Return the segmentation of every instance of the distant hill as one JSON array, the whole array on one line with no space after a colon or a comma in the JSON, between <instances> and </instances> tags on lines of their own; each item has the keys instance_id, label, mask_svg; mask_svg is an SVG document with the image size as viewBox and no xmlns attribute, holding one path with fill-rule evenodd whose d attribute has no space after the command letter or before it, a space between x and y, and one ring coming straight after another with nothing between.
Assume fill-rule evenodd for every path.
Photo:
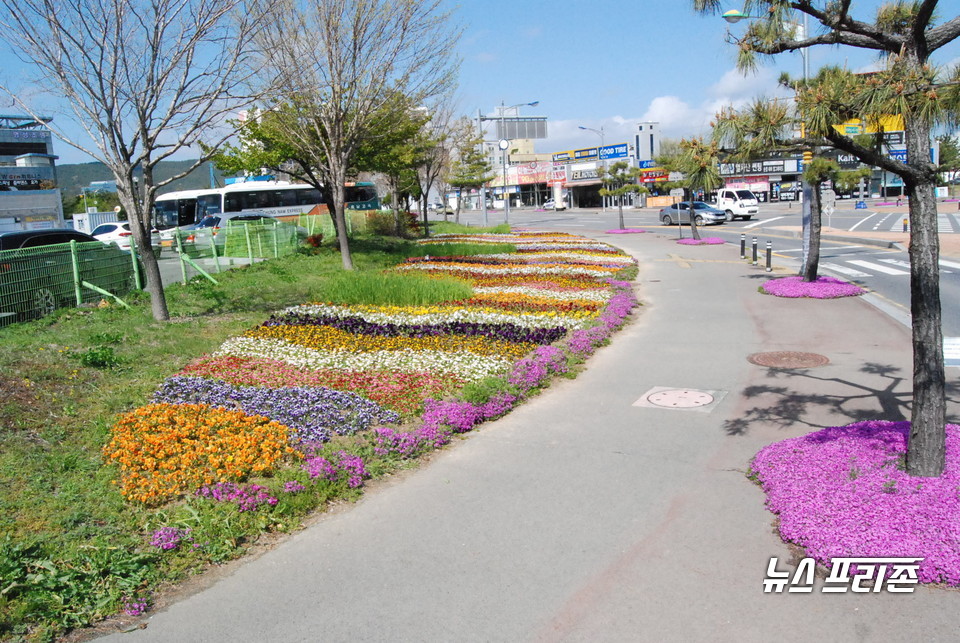
<instances>
[{"instance_id":1,"label":"distant hill","mask_svg":"<svg viewBox=\"0 0 960 643\"><path fill-rule=\"evenodd\" d=\"M58 186L65 197L80 194L81 188L87 186L96 181L110 181L114 178L109 170L102 163L96 162L89 163L57 165ZM202 189L211 187L209 163L204 163L185 177L176 181L162 189L161 194L177 190ZM184 160L186 161L165 161L158 164L155 172L156 180L164 180L183 171L196 161ZM215 178L217 185L224 185L224 174L215 168Z\"/></svg>"}]
</instances>

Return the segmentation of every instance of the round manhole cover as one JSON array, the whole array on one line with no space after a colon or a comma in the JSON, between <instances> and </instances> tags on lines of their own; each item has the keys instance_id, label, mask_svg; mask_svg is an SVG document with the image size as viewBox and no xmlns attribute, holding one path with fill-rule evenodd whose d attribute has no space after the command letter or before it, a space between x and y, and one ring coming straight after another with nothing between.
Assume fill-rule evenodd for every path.
<instances>
[{"instance_id":1,"label":"round manhole cover","mask_svg":"<svg viewBox=\"0 0 960 643\"><path fill-rule=\"evenodd\" d=\"M825 356L814 353L790 351L777 351L775 352L756 353L748 356L748 361L753 364L772 368L790 369L819 367L829 363L829 359Z\"/></svg>"},{"instance_id":2,"label":"round manhole cover","mask_svg":"<svg viewBox=\"0 0 960 643\"><path fill-rule=\"evenodd\" d=\"M647 398L648 402L654 405L669 408L693 408L708 405L714 401L714 396L708 393L701 391L682 389L677 389L673 390L665 390L650 394Z\"/></svg>"}]
</instances>

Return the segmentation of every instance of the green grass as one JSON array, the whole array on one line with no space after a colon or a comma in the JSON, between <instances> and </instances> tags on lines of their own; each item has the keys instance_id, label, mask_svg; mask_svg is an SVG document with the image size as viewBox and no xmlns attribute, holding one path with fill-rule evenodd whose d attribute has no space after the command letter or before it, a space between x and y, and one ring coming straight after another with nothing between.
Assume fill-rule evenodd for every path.
<instances>
[{"instance_id":1,"label":"green grass","mask_svg":"<svg viewBox=\"0 0 960 643\"><path fill-rule=\"evenodd\" d=\"M459 224L451 222L442 221L440 222L430 222L430 231L431 235L442 234L481 234L485 233L490 234L509 234L511 231L509 224L501 224L490 227L471 226L463 224Z\"/></svg>"},{"instance_id":2,"label":"green grass","mask_svg":"<svg viewBox=\"0 0 960 643\"><path fill-rule=\"evenodd\" d=\"M513 246L482 244L421 245L409 240L364 236L350 241L356 271L345 274L338 249L328 245L218 274L219 286L200 278L165 289L171 322L154 322L146 293L130 295L131 310L116 306L63 310L42 320L0 328L0 521L0 640L51 640L68 629L85 625L116 613L124 600L149 595L150 589L239 554L264 531L288 531L298 528L304 515L332 498L353 499L359 492L334 486L309 494L289 495L268 512L231 512L220 506L188 499L155 510L126 503L112 482L117 470L105 465L101 450L118 415L144 405L160 384L194 358L215 350L225 340L261 323L275 310L311 301L419 305L469 297L472 290L462 281L416 274L383 274L383 270L416 256L510 252ZM151 531L166 524L189 528L208 545L203 549L159 553L148 544ZM361 453L371 473L382 474L408 463L378 456L363 438L338 438L328 447ZM259 481L275 490L304 474L296 467ZM440 224L441 230L478 232L482 229Z\"/></svg>"},{"instance_id":3,"label":"green grass","mask_svg":"<svg viewBox=\"0 0 960 643\"><path fill-rule=\"evenodd\" d=\"M513 253L517 251L516 246L509 244L482 244L460 243L446 243L434 244L418 244L407 250L407 257L428 256L466 256L484 254L496 254Z\"/></svg>"},{"instance_id":4,"label":"green grass","mask_svg":"<svg viewBox=\"0 0 960 643\"><path fill-rule=\"evenodd\" d=\"M325 282L318 292L315 300L329 303L344 304L403 305L429 305L444 301L467 299L472 295L472 288L467 282L451 278L440 278L414 273L401 274L385 273L360 272L334 275Z\"/></svg>"},{"instance_id":5,"label":"green grass","mask_svg":"<svg viewBox=\"0 0 960 643\"><path fill-rule=\"evenodd\" d=\"M297 528L303 515L333 497L353 498L353 490L332 489L306 497L296 496L261 518L226 516L211 503L198 507L189 502L151 511L125 502L111 482L117 471L105 466L101 452L117 415L143 405L166 377L176 374L188 361L215 350L223 341L257 325L278 309L324 298L375 303L424 303L468 297L471 289L457 280L382 275L383 270L417 254L418 245L411 241L366 237L351 242L356 272L343 273L340 253L328 246L219 274L217 286L200 279L166 288L171 322L154 322L145 293L130 297L131 311L117 306L63 310L43 320L0 328L0 512L0 635L0 639L48 640L62 631L115 614L122 600L166 580L172 582L207 563L234 557L263 530L285 531ZM195 529L217 540L206 551L159 556L148 544L150 530L171 522ZM402 463L385 461L371 453L363 455L373 470L386 471ZM364 443L357 439L340 442L338 448L361 449ZM282 486L283 475L263 483Z\"/></svg>"}]
</instances>

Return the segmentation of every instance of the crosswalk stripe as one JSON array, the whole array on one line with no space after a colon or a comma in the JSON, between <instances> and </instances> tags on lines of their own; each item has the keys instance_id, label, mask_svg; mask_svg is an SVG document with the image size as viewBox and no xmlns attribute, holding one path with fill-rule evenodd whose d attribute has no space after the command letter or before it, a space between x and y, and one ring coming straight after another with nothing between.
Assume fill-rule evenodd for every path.
<instances>
[{"instance_id":1,"label":"crosswalk stripe","mask_svg":"<svg viewBox=\"0 0 960 643\"><path fill-rule=\"evenodd\" d=\"M871 275L842 265L830 263L819 263L822 267L848 276L860 278L872 276Z\"/></svg>"},{"instance_id":2,"label":"crosswalk stripe","mask_svg":"<svg viewBox=\"0 0 960 643\"><path fill-rule=\"evenodd\" d=\"M903 260L887 259L880 259L879 261L883 263L896 266L901 268L905 268L909 273L910 266L909 262L901 261Z\"/></svg>"},{"instance_id":3,"label":"crosswalk stripe","mask_svg":"<svg viewBox=\"0 0 960 643\"><path fill-rule=\"evenodd\" d=\"M960 270L960 263L953 262L944 260L940 260L939 263L942 268L950 268Z\"/></svg>"},{"instance_id":4,"label":"crosswalk stripe","mask_svg":"<svg viewBox=\"0 0 960 643\"><path fill-rule=\"evenodd\" d=\"M858 260L852 260L847 263L864 268L891 275L905 275L909 274L909 271L905 271L888 267L886 266L866 261Z\"/></svg>"}]
</instances>

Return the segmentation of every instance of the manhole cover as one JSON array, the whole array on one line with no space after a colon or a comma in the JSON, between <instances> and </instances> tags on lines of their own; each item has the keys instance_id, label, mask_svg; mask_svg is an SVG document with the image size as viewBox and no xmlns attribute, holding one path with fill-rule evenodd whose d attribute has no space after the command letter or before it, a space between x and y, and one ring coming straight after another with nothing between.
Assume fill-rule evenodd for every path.
<instances>
[{"instance_id":1,"label":"manhole cover","mask_svg":"<svg viewBox=\"0 0 960 643\"><path fill-rule=\"evenodd\" d=\"M670 408L692 408L704 406L711 404L714 400L714 396L708 393L702 391L683 389L672 389L670 390L664 390L653 393L647 396L647 401L656 406Z\"/></svg>"},{"instance_id":2,"label":"manhole cover","mask_svg":"<svg viewBox=\"0 0 960 643\"><path fill-rule=\"evenodd\" d=\"M778 351L774 352L769 352L752 354L747 357L748 361L753 364L773 368L789 369L804 368L811 368L825 365L829 363L829 359L825 356L814 353L790 351Z\"/></svg>"}]
</instances>

